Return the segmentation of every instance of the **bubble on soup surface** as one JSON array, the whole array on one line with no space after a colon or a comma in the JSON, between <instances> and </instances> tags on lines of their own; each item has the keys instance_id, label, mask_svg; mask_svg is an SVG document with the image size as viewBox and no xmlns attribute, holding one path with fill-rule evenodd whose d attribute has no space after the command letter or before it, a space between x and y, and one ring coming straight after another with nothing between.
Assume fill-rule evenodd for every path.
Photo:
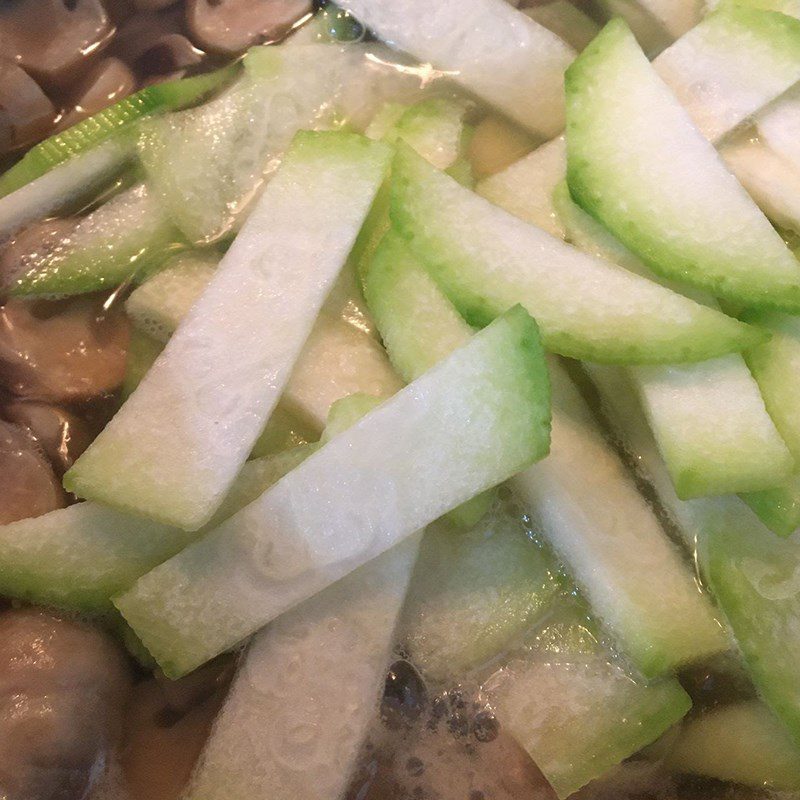
<instances>
[{"instance_id":1,"label":"bubble on soup surface","mask_svg":"<svg viewBox=\"0 0 800 800\"><path fill-rule=\"evenodd\" d=\"M122 709L130 687L130 677L124 656L116 644L104 633L85 623L53 615L35 608L4 611L0 616L0 797L9 800L82 800L103 768L116 743L120 726Z\"/></svg>"}]
</instances>

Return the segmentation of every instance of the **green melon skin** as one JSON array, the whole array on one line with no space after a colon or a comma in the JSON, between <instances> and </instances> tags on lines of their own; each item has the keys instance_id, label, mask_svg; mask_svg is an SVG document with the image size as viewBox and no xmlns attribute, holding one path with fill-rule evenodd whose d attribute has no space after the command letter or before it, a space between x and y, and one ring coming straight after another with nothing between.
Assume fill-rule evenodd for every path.
<instances>
[{"instance_id":1,"label":"green melon skin","mask_svg":"<svg viewBox=\"0 0 800 800\"><path fill-rule=\"evenodd\" d=\"M612 20L569 69L566 77L568 182L573 199L602 223L656 272L707 290L720 297L749 306L800 311L800 265L769 222L725 166L712 146L693 125L690 118L647 60L623 21Z\"/></svg>"},{"instance_id":2,"label":"green melon skin","mask_svg":"<svg viewBox=\"0 0 800 800\"><path fill-rule=\"evenodd\" d=\"M482 326L516 303L521 303L537 320L546 348L562 354L598 362L625 363L675 363L700 360L747 347L766 338L763 333L609 263L583 253L498 208L439 171L401 144L393 165L391 216L396 229L469 323Z\"/></svg>"}]
</instances>

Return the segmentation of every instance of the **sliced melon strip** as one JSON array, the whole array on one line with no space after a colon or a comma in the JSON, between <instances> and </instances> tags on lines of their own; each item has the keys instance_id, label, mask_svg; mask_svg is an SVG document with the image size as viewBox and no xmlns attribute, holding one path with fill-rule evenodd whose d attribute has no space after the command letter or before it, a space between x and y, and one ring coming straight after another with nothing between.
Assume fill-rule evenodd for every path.
<instances>
[{"instance_id":1,"label":"sliced melon strip","mask_svg":"<svg viewBox=\"0 0 800 800\"><path fill-rule=\"evenodd\" d=\"M562 354L604 362L665 363L700 360L749 346L763 334L610 263L591 257L503 211L465 188L401 144L393 166L391 217L398 231L466 319L473 324L484 324L520 301L537 320L547 347Z\"/></svg>"},{"instance_id":2,"label":"sliced melon strip","mask_svg":"<svg viewBox=\"0 0 800 800\"><path fill-rule=\"evenodd\" d=\"M185 796L186 800L246 800L259 796L276 800L337 800L342 796L356 767L361 745L377 715L394 638L395 624L405 595L420 539L415 536L291 611L255 638L246 654Z\"/></svg>"},{"instance_id":3,"label":"sliced melon strip","mask_svg":"<svg viewBox=\"0 0 800 800\"><path fill-rule=\"evenodd\" d=\"M201 527L218 506L278 400L317 315L348 254L388 166L388 147L355 135L338 133L300 133L282 169L270 184L202 296L133 395L65 477L65 482L75 494L189 529Z\"/></svg>"}]
</instances>

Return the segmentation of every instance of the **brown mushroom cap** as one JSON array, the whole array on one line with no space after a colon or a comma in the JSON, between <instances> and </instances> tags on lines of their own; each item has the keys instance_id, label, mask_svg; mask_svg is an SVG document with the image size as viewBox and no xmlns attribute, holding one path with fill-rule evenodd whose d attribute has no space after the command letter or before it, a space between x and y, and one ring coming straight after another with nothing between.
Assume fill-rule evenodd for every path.
<instances>
[{"instance_id":1,"label":"brown mushroom cap","mask_svg":"<svg viewBox=\"0 0 800 800\"><path fill-rule=\"evenodd\" d=\"M133 0L135 8L139 11L154 11L164 9L175 4L178 0Z\"/></svg>"},{"instance_id":2,"label":"brown mushroom cap","mask_svg":"<svg viewBox=\"0 0 800 800\"><path fill-rule=\"evenodd\" d=\"M12 400L3 408L3 416L20 427L29 431L56 469L59 474L63 474L86 449L93 438L92 426L85 420L73 413L59 406L39 401L19 400Z\"/></svg>"},{"instance_id":3,"label":"brown mushroom cap","mask_svg":"<svg viewBox=\"0 0 800 800\"><path fill-rule=\"evenodd\" d=\"M59 128L66 128L116 102L135 90L137 83L136 77L124 62L119 59L111 57L105 58L94 66L89 71L70 93L72 99L66 104L68 109L58 121Z\"/></svg>"},{"instance_id":4,"label":"brown mushroom cap","mask_svg":"<svg viewBox=\"0 0 800 800\"><path fill-rule=\"evenodd\" d=\"M28 433L16 425L0 420L0 524L6 524L21 519L38 516L66 505L66 497L51 466Z\"/></svg>"},{"instance_id":5,"label":"brown mushroom cap","mask_svg":"<svg viewBox=\"0 0 800 800\"><path fill-rule=\"evenodd\" d=\"M263 42L278 40L285 36L295 22L312 11L311 0L187 0L187 16L190 33L197 43L204 47L221 53L236 54L243 52L251 45Z\"/></svg>"},{"instance_id":6,"label":"brown mushroom cap","mask_svg":"<svg viewBox=\"0 0 800 800\"><path fill-rule=\"evenodd\" d=\"M148 49L143 52L136 60L134 65L138 75L145 80L156 78L160 80L166 77L175 78L182 76L188 68L201 62L205 54L194 46L185 36L175 33L169 33L163 35Z\"/></svg>"},{"instance_id":7,"label":"brown mushroom cap","mask_svg":"<svg viewBox=\"0 0 800 800\"><path fill-rule=\"evenodd\" d=\"M36 82L20 67L11 61L0 58L0 153L6 153L35 141L48 131L55 117L54 106Z\"/></svg>"},{"instance_id":8,"label":"brown mushroom cap","mask_svg":"<svg viewBox=\"0 0 800 800\"><path fill-rule=\"evenodd\" d=\"M131 677L124 655L118 645L100 630L79 621L58 617L34 608L5 611L0 616L0 787L9 799L45 800L83 800L109 757L118 734L123 707L130 690Z\"/></svg>"},{"instance_id":9,"label":"brown mushroom cap","mask_svg":"<svg viewBox=\"0 0 800 800\"><path fill-rule=\"evenodd\" d=\"M132 70L139 57L152 47L166 35L174 33L181 34L185 33L185 16L182 8L178 7L159 12L137 12L120 25L110 46L108 52L124 61Z\"/></svg>"},{"instance_id":10,"label":"brown mushroom cap","mask_svg":"<svg viewBox=\"0 0 800 800\"><path fill-rule=\"evenodd\" d=\"M129 335L127 319L117 303L106 311L102 298L85 296L61 301L29 300L12 299L0 308L0 379L8 390L16 396L64 402L86 399L112 392L118 388L123 379Z\"/></svg>"},{"instance_id":11,"label":"brown mushroom cap","mask_svg":"<svg viewBox=\"0 0 800 800\"><path fill-rule=\"evenodd\" d=\"M101 0L16 0L0 3L0 53L15 62L38 80L48 84L60 85L69 81L73 72L86 59L102 50L114 33L114 28Z\"/></svg>"}]
</instances>

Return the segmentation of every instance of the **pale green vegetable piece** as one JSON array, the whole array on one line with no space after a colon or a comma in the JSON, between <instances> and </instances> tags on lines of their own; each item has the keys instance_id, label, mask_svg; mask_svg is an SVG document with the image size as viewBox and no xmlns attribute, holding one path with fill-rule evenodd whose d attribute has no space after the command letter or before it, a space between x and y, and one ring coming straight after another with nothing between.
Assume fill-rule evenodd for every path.
<instances>
[{"instance_id":1,"label":"pale green vegetable piece","mask_svg":"<svg viewBox=\"0 0 800 800\"><path fill-rule=\"evenodd\" d=\"M782 239L720 160L710 143L694 128L686 112L656 74L622 20L612 21L570 68L566 78L568 118L568 179L573 199L593 215L655 271L744 304L800 310L800 266Z\"/></svg>"},{"instance_id":2,"label":"pale green vegetable piece","mask_svg":"<svg viewBox=\"0 0 800 800\"><path fill-rule=\"evenodd\" d=\"M800 318L773 312L751 312L746 315L748 319L770 330L772 337L767 341L746 352L745 357L751 370L758 381L767 407L778 429L797 460L800 461L800 377Z\"/></svg>"},{"instance_id":3,"label":"pale green vegetable piece","mask_svg":"<svg viewBox=\"0 0 800 800\"><path fill-rule=\"evenodd\" d=\"M566 144L563 136L546 143L500 172L485 179L476 185L476 192L494 204L559 238L564 238L564 230L552 201L553 192L557 184L564 179L566 172Z\"/></svg>"},{"instance_id":4,"label":"pale green vegetable piece","mask_svg":"<svg viewBox=\"0 0 800 800\"><path fill-rule=\"evenodd\" d=\"M518 306L344 433L333 439L288 477L214 531L143 578L114 601L166 673L181 675L237 643L255 630L479 492L497 484L547 453L549 442L549 388L535 322Z\"/></svg>"},{"instance_id":5,"label":"pale green vegetable piece","mask_svg":"<svg viewBox=\"0 0 800 800\"><path fill-rule=\"evenodd\" d=\"M515 303L522 303L537 320L547 349L571 356L609 362L664 363L699 360L743 348L761 339L764 334L610 263L585 254L513 216L469 191L401 145L394 162L392 188L392 219L398 231L468 322L482 326Z\"/></svg>"},{"instance_id":6,"label":"pale green vegetable piece","mask_svg":"<svg viewBox=\"0 0 800 800\"><path fill-rule=\"evenodd\" d=\"M392 361L401 376L410 383L469 340L474 331L461 317L401 238L391 229L378 246L365 281L365 296Z\"/></svg>"},{"instance_id":7,"label":"pale green vegetable piece","mask_svg":"<svg viewBox=\"0 0 800 800\"><path fill-rule=\"evenodd\" d=\"M464 88L497 107L523 126L545 137L556 135L563 126L563 72L575 56L574 51L557 36L501 0L440 0L433 11L426 0L397 0L391 3L374 3L367 0L342 0L340 5L352 13L381 39L448 74Z\"/></svg>"},{"instance_id":8,"label":"pale green vegetable piece","mask_svg":"<svg viewBox=\"0 0 800 800\"><path fill-rule=\"evenodd\" d=\"M651 58L664 50L675 40L675 36L667 32L663 24L637 0L597 0L597 7L602 13L605 20L617 17L623 18L628 24L645 53Z\"/></svg>"},{"instance_id":9,"label":"pale green vegetable piece","mask_svg":"<svg viewBox=\"0 0 800 800\"><path fill-rule=\"evenodd\" d=\"M189 786L183 797L187 800L248 800L255 797L268 797L274 800L339 800L354 773L363 742L378 711L393 642L395 625L407 588L419 544L419 536L414 536L281 617L253 640L248 649Z\"/></svg>"},{"instance_id":10,"label":"pale green vegetable piece","mask_svg":"<svg viewBox=\"0 0 800 800\"><path fill-rule=\"evenodd\" d=\"M641 672L648 677L659 676L727 649L728 644L707 597L699 593L690 567L670 541L653 510L639 492L631 476L603 436L580 394L560 365L553 361L549 362L553 396L553 425L551 453L545 460L515 477L510 484L590 602L593 612Z\"/></svg>"},{"instance_id":11,"label":"pale green vegetable piece","mask_svg":"<svg viewBox=\"0 0 800 800\"><path fill-rule=\"evenodd\" d=\"M677 740L667 755L667 765L678 772L701 775L760 788L765 786L789 791L800 789L800 752L783 727L768 708L758 701L749 701L706 711L702 715L683 723Z\"/></svg>"},{"instance_id":12,"label":"pale green vegetable piece","mask_svg":"<svg viewBox=\"0 0 800 800\"><path fill-rule=\"evenodd\" d=\"M628 674L621 664L597 642L595 625L579 609L558 608L527 648L528 654L511 660L487 680L482 687L504 728L512 734L532 757L560 798L565 798L618 763L654 741L685 715L691 706L691 700L674 677L648 684Z\"/></svg>"},{"instance_id":13,"label":"pale green vegetable piece","mask_svg":"<svg viewBox=\"0 0 800 800\"><path fill-rule=\"evenodd\" d=\"M800 79L800 21L773 12L730 4L725 5L707 16L660 55L654 62L655 69L706 138L715 142L790 88ZM782 98L778 107L783 107L786 103Z\"/></svg>"},{"instance_id":14,"label":"pale green vegetable piece","mask_svg":"<svg viewBox=\"0 0 800 800\"><path fill-rule=\"evenodd\" d=\"M679 495L709 494L740 490L744 485L771 484L777 473L787 474L790 462L786 447L766 409L761 394L741 356L737 354L696 364L660 367L630 367L627 375L639 395ZM597 222L572 201L565 184L560 184L554 195L554 201L571 241L586 251L646 276L651 274L645 265ZM783 486L752 492L743 498L773 530L786 536L800 524L797 478L793 477ZM698 301L716 305L713 299L693 289L692 294Z\"/></svg>"},{"instance_id":15,"label":"pale green vegetable piece","mask_svg":"<svg viewBox=\"0 0 800 800\"><path fill-rule=\"evenodd\" d=\"M84 502L0 527L0 591L5 595L30 602L87 612L106 612L111 609L111 597L129 587L142 575L177 553L199 535L123 513L92 502ZM314 446L307 446L246 463L210 525L216 525L252 500L314 451Z\"/></svg>"},{"instance_id":16,"label":"pale green vegetable piece","mask_svg":"<svg viewBox=\"0 0 800 800\"><path fill-rule=\"evenodd\" d=\"M188 529L197 529L207 521L225 494L280 397L327 294L344 263L388 166L388 147L351 133L299 133L279 172L269 184L248 221L219 266L213 280L135 392L91 446L65 475L65 484L78 495Z\"/></svg>"},{"instance_id":17,"label":"pale green vegetable piece","mask_svg":"<svg viewBox=\"0 0 800 800\"><path fill-rule=\"evenodd\" d=\"M493 509L470 530L456 530L446 522L436 523L426 531L403 617L400 633L413 663L427 680L448 687L464 680L472 670L482 666L503 652L549 611L560 588L557 565L541 545L531 540L519 510L507 501L497 501Z\"/></svg>"},{"instance_id":18,"label":"pale green vegetable piece","mask_svg":"<svg viewBox=\"0 0 800 800\"><path fill-rule=\"evenodd\" d=\"M143 183L119 193L85 216L63 221L64 231L59 228L56 236L38 242L27 252L20 252L17 264L7 286L11 293L21 295L77 294L113 288L135 276L156 268L168 258L170 254L185 247L181 234L169 220L158 202Z\"/></svg>"}]
</instances>

